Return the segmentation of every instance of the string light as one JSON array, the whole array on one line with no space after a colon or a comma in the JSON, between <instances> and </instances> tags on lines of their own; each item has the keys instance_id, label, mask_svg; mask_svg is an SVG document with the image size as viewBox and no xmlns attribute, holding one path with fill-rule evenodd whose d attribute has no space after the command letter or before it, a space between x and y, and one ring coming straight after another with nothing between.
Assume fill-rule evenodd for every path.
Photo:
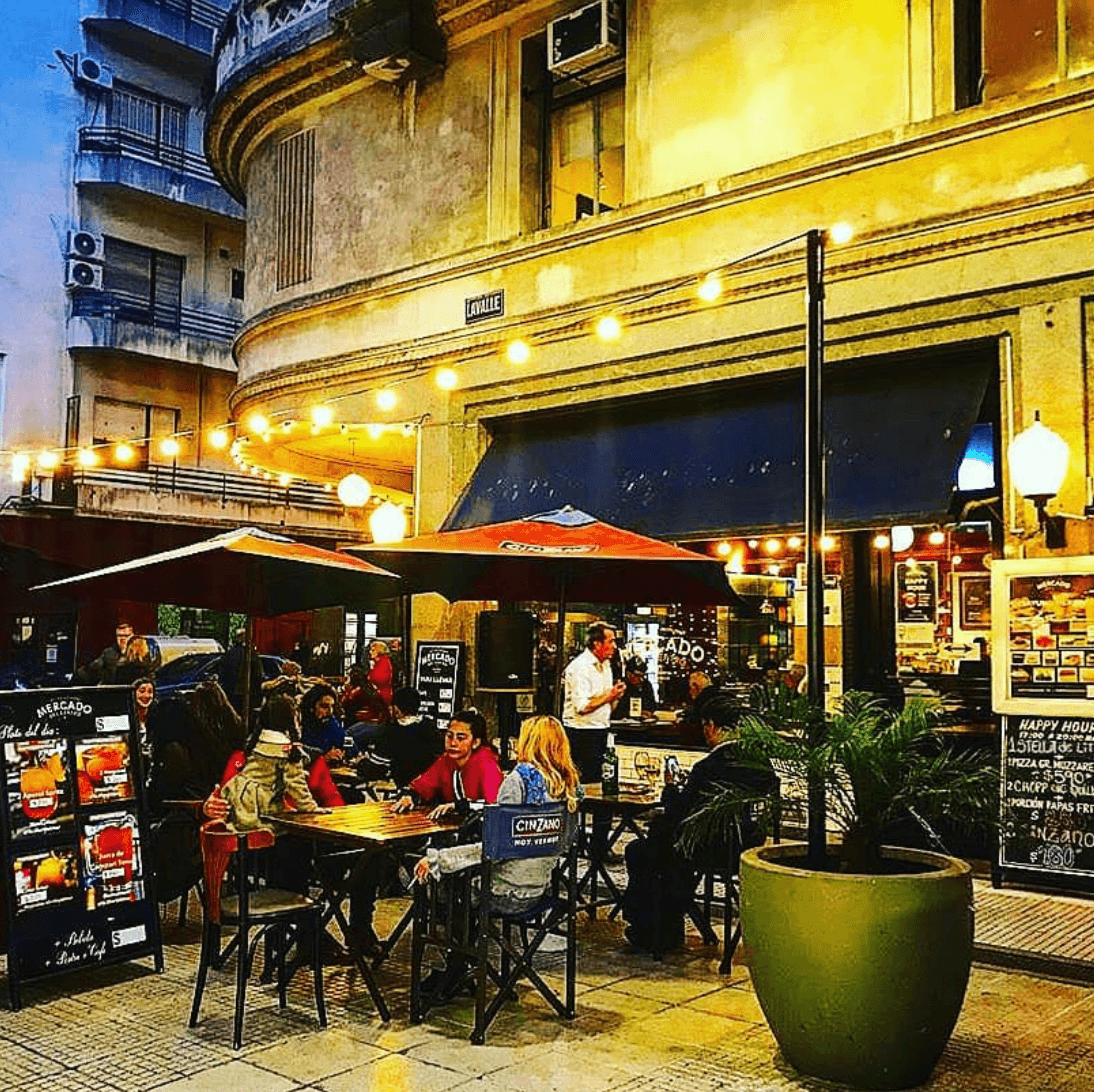
<instances>
[{"instance_id":1,"label":"string light","mask_svg":"<svg viewBox=\"0 0 1094 1092\"><path fill-rule=\"evenodd\" d=\"M396 505L388 501L378 506L369 517L369 529L374 542L381 544L397 542L405 539L407 528L407 519L405 511L402 506Z\"/></svg>"},{"instance_id":2,"label":"string light","mask_svg":"<svg viewBox=\"0 0 1094 1092\"><path fill-rule=\"evenodd\" d=\"M313 426L317 429L326 428L332 424L334 417L334 411L331 406L324 404L312 407L310 415Z\"/></svg>"},{"instance_id":3,"label":"string light","mask_svg":"<svg viewBox=\"0 0 1094 1092\"><path fill-rule=\"evenodd\" d=\"M398 402L398 398L396 394L393 390L384 388L377 392L376 397L376 403L379 409L383 411L388 412L394 409Z\"/></svg>"},{"instance_id":4,"label":"string light","mask_svg":"<svg viewBox=\"0 0 1094 1092\"><path fill-rule=\"evenodd\" d=\"M113 453L115 461L125 464L133 461L136 456L136 452L133 446L126 442L122 442L115 445Z\"/></svg>"},{"instance_id":5,"label":"string light","mask_svg":"<svg viewBox=\"0 0 1094 1092\"><path fill-rule=\"evenodd\" d=\"M527 342L518 338L509 343L506 349L506 357L510 363L517 365L523 365L529 361L531 354L531 349Z\"/></svg>"},{"instance_id":6,"label":"string light","mask_svg":"<svg viewBox=\"0 0 1094 1092\"><path fill-rule=\"evenodd\" d=\"M770 538L765 541L764 546L765 551L770 555L778 554L782 548L782 544L780 540L776 538Z\"/></svg>"},{"instance_id":7,"label":"string light","mask_svg":"<svg viewBox=\"0 0 1094 1092\"><path fill-rule=\"evenodd\" d=\"M168 458L173 458L178 456L181 449L178 440L173 437L169 437L161 441L159 445L160 454Z\"/></svg>"},{"instance_id":8,"label":"string light","mask_svg":"<svg viewBox=\"0 0 1094 1092\"><path fill-rule=\"evenodd\" d=\"M41 470L51 471L59 466L61 459L57 452L50 450L44 450L37 456L37 464Z\"/></svg>"},{"instance_id":9,"label":"string light","mask_svg":"<svg viewBox=\"0 0 1094 1092\"><path fill-rule=\"evenodd\" d=\"M217 427L210 431L208 439L211 447L217 450L222 450L228 446L229 442L229 437L226 429Z\"/></svg>"},{"instance_id":10,"label":"string light","mask_svg":"<svg viewBox=\"0 0 1094 1092\"><path fill-rule=\"evenodd\" d=\"M453 390L458 384L458 376L455 370L449 367L441 367L436 370L435 375L435 383L441 389L447 391Z\"/></svg>"},{"instance_id":11,"label":"string light","mask_svg":"<svg viewBox=\"0 0 1094 1092\"><path fill-rule=\"evenodd\" d=\"M86 468L94 467L100 463L100 458L97 452L92 448L83 447L78 450L76 456L76 460L79 466Z\"/></svg>"},{"instance_id":12,"label":"string light","mask_svg":"<svg viewBox=\"0 0 1094 1092\"><path fill-rule=\"evenodd\" d=\"M849 223L843 222L837 222L830 227L827 233L829 239L836 245L843 245L849 242L854 236L854 229Z\"/></svg>"},{"instance_id":13,"label":"string light","mask_svg":"<svg viewBox=\"0 0 1094 1092\"><path fill-rule=\"evenodd\" d=\"M347 507L361 507L366 504L371 494L371 486L369 482L358 474L351 473L341 479L337 487L337 494L340 501Z\"/></svg>"},{"instance_id":14,"label":"string light","mask_svg":"<svg viewBox=\"0 0 1094 1092\"><path fill-rule=\"evenodd\" d=\"M945 533L940 529L935 529L930 532L928 536L928 543L933 546L940 546L944 544L946 539Z\"/></svg>"},{"instance_id":15,"label":"string light","mask_svg":"<svg viewBox=\"0 0 1094 1092\"><path fill-rule=\"evenodd\" d=\"M802 539L798 536L790 536L787 540L787 545L789 549L794 550L800 549L802 545Z\"/></svg>"},{"instance_id":16,"label":"string light","mask_svg":"<svg viewBox=\"0 0 1094 1092\"><path fill-rule=\"evenodd\" d=\"M706 303L713 303L722 295L722 282L718 273L713 272L707 274L700 282L697 288L696 293L700 300Z\"/></svg>"},{"instance_id":17,"label":"string light","mask_svg":"<svg viewBox=\"0 0 1094 1092\"><path fill-rule=\"evenodd\" d=\"M595 334L600 341L608 343L618 341L622 335L622 323L616 315L606 315L599 319L595 326Z\"/></svg>"},{"instance_id":18,"label":"string light","mask_svg":"<svg viewBox=\"0 0 1094 1092\"><path fill-rule=\"evenodd\" d=\"M874 537L873 542L874 548L880 551L888 550L891 545L891 541L890 536L884 533L879 533Z\"/></svg>"},{"instance_id":19,"label":"string light","mask_svg":"<svg viewBox=\"0 0 1094 1092\"><path fill-rule=\"evenodd\" d=\"M722 557L727 557L731 552L732 547L728 541L724 540L717 544L716 549L717 554Z\"/></svg>"},{"instance_id":20,"label":"string light","mask_svg":"<svg viewBox=\"0 0 1094 1092\"><path fill-rule=\"evenodd\" d=\"M278 478L278 483L281 487L286 489L291 486L293 479L291 474L287 473L281 473Z\"/></svg>"},{"instance_id":21,"label":"string light","mask_svg":"<svg viewBox=\"0 0 1094 1092\"><path fill-rule=\"evenodd\" d=\"M253 412L247 419L247 426L249 430L257 435L267 434L269 429L269 420L264 414L257 412Z\"/></svg>"},{"instance_id":22,"label":"string light","mask_svg":"<svg viewBox=\"0 0 1094 1092\"><path fill-rule=\"evenodd\" d=\"M836 540L833 536L825 534L820 539L819 545L822 552L830 552L836 548Z\"/></svg>"}]
</instances>

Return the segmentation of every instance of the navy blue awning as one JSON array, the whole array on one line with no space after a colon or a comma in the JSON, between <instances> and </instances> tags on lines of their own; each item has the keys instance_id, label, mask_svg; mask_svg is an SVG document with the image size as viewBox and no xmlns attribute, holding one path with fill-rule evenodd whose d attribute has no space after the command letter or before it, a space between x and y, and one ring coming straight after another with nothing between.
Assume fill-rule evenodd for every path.
<instances>
[{"instance_id":1,"label":"navy blue awning","mask_svg":"<svg viewBox=\"0 0 1094 1092\"><path fill-rule=\"evenodd\" d=\"M659 538L684 539L794 527L803 523L803 370L764 383L735 381L653 399L607 403L577 412L497 421L493 442L443 527L448 530L502 521L570 504L613 524ZM955 487L957 471L995 369L998 351L992 341L830 367L825 372L826 523L835 529L937 521L947 513Z\"/></svg>"}]
</instances>

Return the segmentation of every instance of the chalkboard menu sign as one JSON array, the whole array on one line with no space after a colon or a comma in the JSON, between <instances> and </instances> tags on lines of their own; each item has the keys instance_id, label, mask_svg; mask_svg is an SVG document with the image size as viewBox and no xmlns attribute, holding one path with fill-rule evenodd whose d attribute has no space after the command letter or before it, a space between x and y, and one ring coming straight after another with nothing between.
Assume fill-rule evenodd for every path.
<instances>
[{"instance_id":1,"label":"chalkboard menu sign","mask_svg":"<svg viewBox=\"0 0 1094 1092\"><path fill-rule=\"evenodd\" d=\"M446 727L453 714L462 707L465 682L466 648L464 642L452 641L419 641L416 647L415 676L415 687L421 695L421 714L435 718L439 727Z\"/></svg>"},{"instance_id":2,"label":"chalkboard menu sign","mask_svg":"<svg viewBox=\"0 0 1094 1092\"><path fill-rule=\"evenodd\" d=\"M1094 876L1094 719L1020 715L1003 717L1003 825L1000 841L1000 864L1005 867L1075 875Z\"/></svg>"},{"instance_id":3,"label":"chalkboard menu sign","mask_svg":"<svg viewBox=\"0 0 1094 1092\"><path fill-rule=\"evenodd\" d=\"M19 1008L21 983L78 968L153 956L157 971L163 968L158 912L146 869L148 828L139 740L131 719L129 687L0 691L0 775L4 796L0 811L8 956L8 984L12 1007Z\"/></svg>"}]
</instances>

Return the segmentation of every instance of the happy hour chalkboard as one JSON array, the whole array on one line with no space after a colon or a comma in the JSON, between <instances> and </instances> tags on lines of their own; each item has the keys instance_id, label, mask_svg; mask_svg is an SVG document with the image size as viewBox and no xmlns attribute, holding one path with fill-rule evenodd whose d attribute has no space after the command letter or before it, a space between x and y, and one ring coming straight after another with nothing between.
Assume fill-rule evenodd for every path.
<instances>
[{"instance_id":1,"label":"happy hour chalkboard","mask_svg":"<svg viewBox=\"0 0 1094 1092\"><path fill-rule=\"evenodd\" d=\"M1022 715L1003 717L1003 827L1000 840L1000 860L1001 866L1073 875L1094 876L1094 719Z\"/></svg>"},{"instance_id":2,"label":"happy hour chalkboard","mask_svg":"<svg viewBox=\"0 0 1094 1092\"><path fill-rule=\"evenodd\" d=\"M4 792L0 818L8 953L8 983L12 1006L20 1007L20 983L78 968L153 956L157 971L163 968L158 911L144 868L148 830L139 747L130 714L128 686L0 692L0 783Z\"/></svg>"}]
</instances>

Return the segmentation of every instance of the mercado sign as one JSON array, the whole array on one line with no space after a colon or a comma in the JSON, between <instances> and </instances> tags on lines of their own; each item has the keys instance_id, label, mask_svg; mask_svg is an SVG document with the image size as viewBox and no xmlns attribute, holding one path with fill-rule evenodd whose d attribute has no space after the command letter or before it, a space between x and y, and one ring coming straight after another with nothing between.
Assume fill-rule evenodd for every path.
<instances>
[{"instance_id":1,"label":"mercado sign","mask_svg":"<svg viewBox=\"0 0 1094 1092\"><path fill-rule=\"evenodd\" d=\"M464 642L456 641L418 641L416 648L415 675L414 685L421 695L420 713L435 719L439 727L446 727L453 714L461 708L465 681L466 649Z\"/></svg>"},{"instance_id":2,"label":"mercado sign","mask_svg":"<svg viewBox=\"0 0 1094 1092\"><path fill-rule=\"evenodd\" d=\"M152 956L157 970L163 969L158 910L146 868L149 831L140 748L130 711L130 687L108 687L0 692L0 779L4 794L0 815L6 913L9 991L13 1009L21 1005L21 983L76 969Z\"/></svg>"},{"instance_id":3,"label":"mercado sign","mask_svg":"<svg viewBox=\"0 0 1094 1092\"><path fill-rule=\"evenodd\" d=\"M1000 841L1000 863L1003 867L1069 875L1094 876L1094 719L1020 715L1004 717L1002 761L1002 827Z\"/></svg>"}]
</instances>

